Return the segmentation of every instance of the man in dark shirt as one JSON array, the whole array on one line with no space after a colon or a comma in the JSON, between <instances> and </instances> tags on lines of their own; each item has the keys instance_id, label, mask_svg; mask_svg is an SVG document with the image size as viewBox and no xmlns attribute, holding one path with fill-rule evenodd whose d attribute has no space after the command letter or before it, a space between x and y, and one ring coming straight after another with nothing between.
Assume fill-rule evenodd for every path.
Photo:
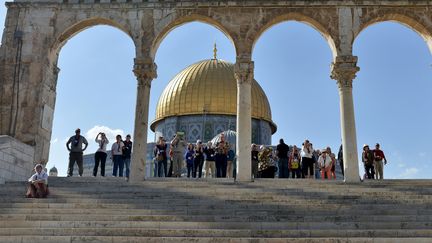
<instances>
[{"instance_id":1,"label":"man in dark shirt","mask_svg":"<svg viewBox=\"0 0 432 243\"><path fill-rule=\"evenodd\" d=\"M82 176L83 172L83 151L87 149L88 143L86 139L86 138L80 135L80 130L79 128L75 130L75 136L69 137L71 138L67 141L66 146L69 152L69 162L67 176L69 177L73 176L73 169L75 162L77 163L79 171L79 176ZM84 146L86 147L82 148L82 144L86 145Z\"/></svg>"},{"instance_id":2,"label":"man in dark shirt","mask_svg":"<svg viewBox=\"0 0 432 243\"><path fill-rule=\"evenodd\" d=\"M280 142L278 146L277 144L276 150L276 154L279 159L278 163L279 171L279 178L287 178L289 177L288 162L288 158L289 146L285 144L283 139L280 139Z\"/></svg>"},{"instance_id":3,"label":"man in dark shirt","mask_svg":"<svg viewBox=\"0 0 432 243\"><path fill-rule=\"evenodd\" d=\"M131 155L132 147L131 135L128 134L125 141L123 141L124 145L123 150L123 159L126 169L126 173L125 178L127 181L129 180L130 168Z\"/></svg>"},{"instance_id":4,"label":"man in dark shirt","mask_svg":"<svg viewBox=\"0 0 432 243\"><path fill-rule=\"evenodd\" d=\"M341 144L339 150L338 155L338 159L341 169L343 177L344 175L344 168L343 153L343 147Z\"/></svg>"},{"instance_id":5,"label":"man in dark shirt","mask_svg":"<svg viewBox=\"0 0 432 243\"><path fill-rule=\"evenodd\" d=\"M208 178L210 170L211 170L211 174L212 178L215 178L216 176L216 171L215 160L214 155L215 157L215 151L212 145L211 141L209 141L204 149L204 154L206 155L205 164L206 178Z\"/></svg>"}]
</instances>

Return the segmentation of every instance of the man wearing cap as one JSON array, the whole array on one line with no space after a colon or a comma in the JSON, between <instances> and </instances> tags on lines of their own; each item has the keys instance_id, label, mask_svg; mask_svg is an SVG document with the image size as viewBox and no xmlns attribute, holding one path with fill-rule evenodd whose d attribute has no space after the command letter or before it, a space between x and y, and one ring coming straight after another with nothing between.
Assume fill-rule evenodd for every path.
<instances>
[{"instance_id":1,"label":"man wearing cap","mask_svg":"<svg viewBox=\"0 0 432 243\"><path fill-rule=\"evenodd\" d=\"M383 161L384 159L384 164L387 164L387 161L383 151L381 150L380 149L380 145L378 142L375 146L375 150L373 150L374 159L374 163L376 174L376 179L382 180L383 178Z\"/></svg>"},{"instance_id":2,"label":"man wearing cap","mask_svg":"<svg viewBox=\"0 0 432 243\"><path fill-rule=\"evenodd\" d=\"M83 151L85 151L88 145L86 138L80 135L80 130L79 128L75 130L75 135L73 136L67 141L66 146L69 152L69 163L68 167L67 176L69 177L73 176L73 169L75 162L77 163L79 170L79 175L82 176L83 172ZM84 148L82 148L82 143L86 144Z\"/></svg>"},{"instance_id":3,"label":"man wearing cap","mask_svg":"<svg viewBox=\"0 0 432 243\"><path fill-rule=\"evenodd\" d=\"M183 161L183 156L187 146L187 143L184 138L184 133L182 132L177 132L177 133L174 137L174 138L171 142L173 153L173 170L172 172L174 177L181 177L181 172Z\"/></svg>"},{"instance_id":4,"label":"man wearing cap","mask_svg":"<svg viewBox=\"0 0 432 243\"><path fill-rule=\"evenodd\" d=\"M367 175L368 179L374 179L374 177L375 173L373 164L374 158L373 152L369 149L369 146L365 144L363 147L362 160L364 164L365 171Z\"/></svg>"}]
</instances>

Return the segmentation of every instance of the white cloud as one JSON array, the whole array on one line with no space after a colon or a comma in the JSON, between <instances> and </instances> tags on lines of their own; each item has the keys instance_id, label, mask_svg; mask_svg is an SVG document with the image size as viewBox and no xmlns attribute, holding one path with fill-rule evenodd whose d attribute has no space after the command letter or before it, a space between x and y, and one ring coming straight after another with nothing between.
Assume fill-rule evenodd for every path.
<instances>
[{"instance_id":1,"label":"white cloud","mask_svg":"<svg viewBox=\"0 0 432 243\"><path fill-rule=\"evenodd\" d=\"M401 178L405 179L412 178L418 174L419 170L417 168L413 167L405 169L405 171L401 174Z\"/></svg>"},{"instance_id":2,"label":"white cloud","mask_svg":"<svg viewBox=\"0 0 432 243\"><path fill-rule=\"evenodd\" d=\"M406 167L406 164L402 162L399 162L398 164L397 162L397 166L400 168Z\"/></svg>"},{"instance_id":3,"label":"white cloud","mask_svg":"<svg viewBox=\"0 0 432 243\"><path fill-rule=\"evenodd\" d=\"M112 129L106 126L97 125L87 131L85 137L86 135L87 140L94 140L94 139L99 132L104 132L110 142L110 143L114 141L115 141L115 137L118 135L121 135L124 140L125 135L123 130L119 129Z\"/></svg>"},{"instance_id":4,"label":"white cloud","mask_svg":"<svg viewBox=\"0 0 432 243\"><path fill-rule=\"evenodd\" d=\"M58 138L56 138L50 141L52 142L49 143L54 144L58 142Z\"/></svg>"}]
</instances>

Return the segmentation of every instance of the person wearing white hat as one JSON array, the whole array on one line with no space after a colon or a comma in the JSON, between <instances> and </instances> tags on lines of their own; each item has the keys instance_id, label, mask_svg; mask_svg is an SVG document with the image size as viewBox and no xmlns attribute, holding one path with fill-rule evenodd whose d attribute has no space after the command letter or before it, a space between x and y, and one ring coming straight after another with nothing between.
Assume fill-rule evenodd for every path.
<instances>
[{"instance_id":1,"label":"person wearing white hat","mask_svg":"<svg viewBox=\"0 0 432 243\"><path fill-rule=\"evenodd\" d=\"M324 180L325 178L330 179L331 170L332 166L332 159L331 157L328 153L327 149L323 149L321 152L321 154L318 160L318 163L320 167L321 174L321 178Z\"/></svg>"},{"instance_id":2,"label":"person wearing white hat","mask_svg":"<svg viewBox=\"0 0 432 243\"><path fill-rule=\"evenodd\" d=\"M48 174L43 169L43 165L39 164L38 164L34 167L34 171L37 172L31 176L28 180L29 184L28 189L26 195L26 197L31 198L46 198L49 193L48 188Z\"/></svg>"}]
</instances>

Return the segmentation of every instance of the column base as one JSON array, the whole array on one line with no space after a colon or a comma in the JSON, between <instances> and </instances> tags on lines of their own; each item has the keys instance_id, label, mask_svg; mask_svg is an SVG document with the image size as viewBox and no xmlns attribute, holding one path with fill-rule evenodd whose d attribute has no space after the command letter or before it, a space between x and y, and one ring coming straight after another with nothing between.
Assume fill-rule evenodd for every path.
<instances>
[{"instance_id":1,"label":"column base","mask_svg":"<svg viewBox=\"0 0 432 243\"><path fill-rule=\"evenodd\" d=\"M235 180L235 182L254 182L254 179L251 177L239 177L238 174Z\"/></svg>"},{"instance_id":2,"label":"column base","mask_svg":"<svg viewBox=\"0 0 432 243\"><path fill-rule=\"evenodd\" d=\"M344 179L344 183L355 184L361 183L362 182L360 178L360 176L356 176L358 177L345 177Z\"/></svg>"}]
</instances>

